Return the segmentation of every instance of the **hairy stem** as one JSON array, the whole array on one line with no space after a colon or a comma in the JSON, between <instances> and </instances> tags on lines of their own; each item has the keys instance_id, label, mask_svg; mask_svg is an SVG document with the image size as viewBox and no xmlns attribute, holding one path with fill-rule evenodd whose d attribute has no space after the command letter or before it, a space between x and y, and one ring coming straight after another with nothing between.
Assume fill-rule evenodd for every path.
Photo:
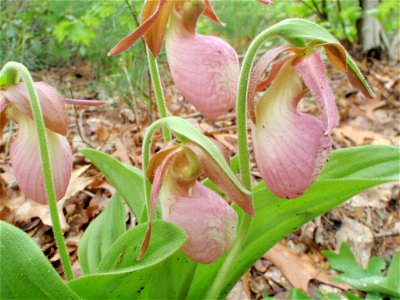
<instances>
[{"instance_id":1,"label":"hairy stem","mask_svg":"<svg viewBox=\"0 0 400 300\"><path fill-rule=\"evenodd\" d=\"M44 121L40 104L34 85L32 78L27 68L22 64L15 62L8 62L3 68L0 73L0 77L11 71L17 71L26 85L29 97L34 120L37 132L42 165L43 170L45 187L53 226L53 231L64 269L67 280L73 279L73 274L61 227L57 209L57 201L54 186L50 162L49 156L48 145Z\"/></svg>"},{"instance_id":2,"label":"hairy stem","mask_svg":"<svg viewBox=\"0 0 400 300\"><path fill-rule=\"evenodd\" d=\"M167 116L167 111L164 96L159 73L157 62L150 50L147 47L147 57L153 86L155 94L158 110L160 114L161 118L163 118ZM163 128L163 132L164 142L168 143L171 139L171 137L170 130L167 128Z\"/></svg>"},{"instance_id":3,"label":"hairy stem","mask_svg":"<svg viewBox=\"0 0 400 300\"><path fill-rule=\"evenodd\" d=\"M146 205L146 209L143 213L142 218L143 223L148 220L150 212L150 201L151 185L146 175L147 169L149 165L150 157L150 150L153 134L154 136L155 131L163 125L163 119L159 119L153 123L147 129L144 139L142 149L142 157L143 175L144 189L145 193ZM163 126L164 134L166 129L168 129L168 134L170 133L169 128Z\"/></svg>"},{"instance_id":4,"label":"hairy stem","mask_svg":"<svg viewBox=\"0 0 400 300\"><path fill-rule=\"evenodd\" d=\"M245 188L252 191L251 181L251 177L249 161L249 153L247 137L247 92L249 80L249 76L256 56L257 50L266 39L275 33L275 26L273 26L258 35L250 45L246 53L241 70L238 89L237 112L237 126L239 158L239 165L241 177ZM207 296L207 299L217 299L221 298L229 292L226 280L231 269L246 241L252 222L252 217L244 212L240 221L236 241L217 274Z\"/></svg>"}]
</instances>

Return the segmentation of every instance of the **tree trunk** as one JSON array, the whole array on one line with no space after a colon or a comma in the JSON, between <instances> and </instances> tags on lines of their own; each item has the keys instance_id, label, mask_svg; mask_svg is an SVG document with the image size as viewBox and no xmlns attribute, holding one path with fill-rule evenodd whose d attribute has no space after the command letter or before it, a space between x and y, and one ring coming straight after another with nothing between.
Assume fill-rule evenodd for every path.
<instances>
[{"instance_id":1,"label":"tree trunk","mask_svg":"<svg viewBox=\"0 0 400 300\"><path fill-rule=\"evenodd\" d=\"M377 9L379 4L379 0L361 0L360 3L363 11L363 15L359 34L361 39L363 53L370 57L378 59L382 59L383 57L390 58L391 56L390 50L390 46L386 35L384 29L379 21L373 16L367 13L366 12L372 9Z\"/></svg>"}]
</instances>

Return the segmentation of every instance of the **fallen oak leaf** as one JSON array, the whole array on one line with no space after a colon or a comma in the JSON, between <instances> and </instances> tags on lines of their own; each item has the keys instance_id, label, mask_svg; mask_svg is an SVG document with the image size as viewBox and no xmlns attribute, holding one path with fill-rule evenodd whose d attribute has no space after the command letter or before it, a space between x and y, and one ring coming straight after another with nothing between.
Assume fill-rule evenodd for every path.
<instances>
[{"instance_id":1,"label":"fallen oak leaf","mask_svg":"<svg viewBox=\"0 0 400 300\"><path fill-rule=\"evenodd\" d=\"M305 255L298 255L294 253L282 244L278 243L265 254L264 254L263 258L270 260L284 275L287 279L295 288L299 288L306 293L308 292L308 287L311 280L315 280L344 290L348 290L352 288L345 284L338 283L331 281L333 276L325 271L320 270L313 266L311 259Z\"/></svg>"},{"instance_id":2,"label":"fallen oak leaf","mask_svg":"<svg viewBox=\"0 0 400 300\"><path fill-rule=\"evenodd\" d=\"M384 106L388 103L386 101L382 100L381 101L381 96L382 92L378 93L380 94L377 94L376 98L369 100L365 106L364 105L364 109L366 117L372 121L375 121L374 111L379 108Z\"/></svg>"},{"instance_id":3,"label":"fallen oak leaf","mask_svg":"<svg viewBox=\"0 0 400 300\"><path fill-rule=\"evenodd\" d=\"M348 125L350 126L339 127L333 129L333 134L339 138L339 140L348 139L353 142L356 146L368 144L372 144L366 141L371 140L373 144L392 145L391 140L387 137L381 134L376 133L372 131L360 129L358 126Z\"/></svg>"},{"instance_id":4,"label":"fallen oak leaf","mask_svg":"<svg viewBox=\"0 0 400 300\"><path fill-rule=\"evenodd\" d=\"M19 190L15 197L10 197L7 195L0 197L0 211L9 208L13 215L13 223L25 223L32 218L37 217L41 219L44 225L52 226L51 217L48 205L40 204L25 197ZM86 165L77 169L72 172L71 180L65 195L62 199L57 202L57 209L60 220L62 230L65 231L69 229L63 213L64 202L70 197L79 191L83 190L94 178L82 177L81 175L92 165Z\"/></svg>"}]
</instances>

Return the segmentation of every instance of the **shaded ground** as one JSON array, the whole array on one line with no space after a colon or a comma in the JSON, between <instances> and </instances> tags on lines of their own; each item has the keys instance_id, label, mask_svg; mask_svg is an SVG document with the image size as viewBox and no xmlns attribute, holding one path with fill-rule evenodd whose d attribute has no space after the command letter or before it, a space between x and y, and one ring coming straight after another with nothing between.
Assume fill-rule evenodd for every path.
<instances>
[{"instance_id":1,"label":"shaded ground","mask_svg":"<svg viewBox=\"0 0 400 300\"><path fill-rule=\"evenodd\" d=\"M235 288L229 299L260 299L262 293L287 299L287 292L292 286L310 290L316 286L322 291L343 294L344 286L332 286L328 272L329 266L319 251L323 249L335 250L342 241L348 242L361 263L365 264L371 255L383 256L388 262L394 252L400 250L399 193L399 183L392 183L371 189L356 196L346 203L300 228L290 235L272 251L259 260ZM135 113L124 104L92 108L69 108L70 124L68 137L74 151L74 171L66 197L58 203L63 217L62 223L75 274L80 275L77 252L80 237L91 221L103 210L114 190L101 173L77 151L80 147L91 147L104 151L125 162L141 168L141 146L144 128L156 117L154 108L150 109L141 99L137 94L138 108ZM368 100L354 90L342 75L332 71L332 83L337 99L340 115L340 124L333 132L333 145L335 149L346 147L371 144L398 145L400 129L399 118L400 78L397 61L390 64L377 61L365 62L358 63L377 95L375 99ZM26 199L19 190L10 168L9 147L17 128L15 124L10 124L3 134L0 144L0 218L21 228L35 240L52 263L61 272L59 256L53 239L48 208ZM236 128L234 113L228 113L214 121L204 120L173 88L170 80L164 86L172 86L165 90L169 111L174 115L182 116L200 128L205 134L218 140L227 146L233 156L237 150ZM90 66L85 65L78 68L70 67L66 69L45 71L35 74L37 78L60 88L66 97L103 99L103 92L88 87L91 80ZM318 115L318 109L313 99L306 99L301 105L301 111ZM252 173L254 181L261 181L260 175L252 158ZM162 144L160 133L153 144L155 152ZM134 218L127 212L127 223L134 224ZM285 269L285 264L291 264L293 268Z\"/></svg>"}]
</instances>

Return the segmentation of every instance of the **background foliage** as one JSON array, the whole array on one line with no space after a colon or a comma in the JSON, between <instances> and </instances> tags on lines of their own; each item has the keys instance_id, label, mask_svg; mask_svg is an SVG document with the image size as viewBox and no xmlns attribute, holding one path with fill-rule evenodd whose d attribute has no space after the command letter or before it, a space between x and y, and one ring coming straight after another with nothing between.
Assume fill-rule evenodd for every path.
<instances>
[{"instance_id":1,"label":"background foliage","mask_svg":"<svg viewBox=\"0 0 400 300\"><path fill-rule=\"evenodd\" d=\"M25 1L3 0L1 4L1 35L0 64L12 60L21 62L33 71L79 64L88 63L92 74L93 80L97 82L97 88L106 93L106 97L123 99L130 96L128 81L133 82L133 88L142 92L144 101L148 97L145 92L147 83L146 76L147 70L142 45L138 44L128 52L116 57L110 58L105 55L121 38L136 27L131 8L140 19L140 11L143 1L134 0L70 1L35 0ZM356 40L357 34L356 24L362 13L357 0L328 0L324 9L321 0L275 1L274 5L267 6L251 1L234 0L226 1L217 1L212 2L220 19L227 23L225 29L202 17L198 28L201 33L214 33L228 40L239 53L244 53L249 42L260 31L284 18L295 17L308 18L318 22L340 39L348 41L350 45ZM389 37L393 37L399 30L399 6L397 0L381 1L378 9L369 12L382 21ZM166 60L164 52L160 58L161 63Z\"/></svg>"}]
</instances>

